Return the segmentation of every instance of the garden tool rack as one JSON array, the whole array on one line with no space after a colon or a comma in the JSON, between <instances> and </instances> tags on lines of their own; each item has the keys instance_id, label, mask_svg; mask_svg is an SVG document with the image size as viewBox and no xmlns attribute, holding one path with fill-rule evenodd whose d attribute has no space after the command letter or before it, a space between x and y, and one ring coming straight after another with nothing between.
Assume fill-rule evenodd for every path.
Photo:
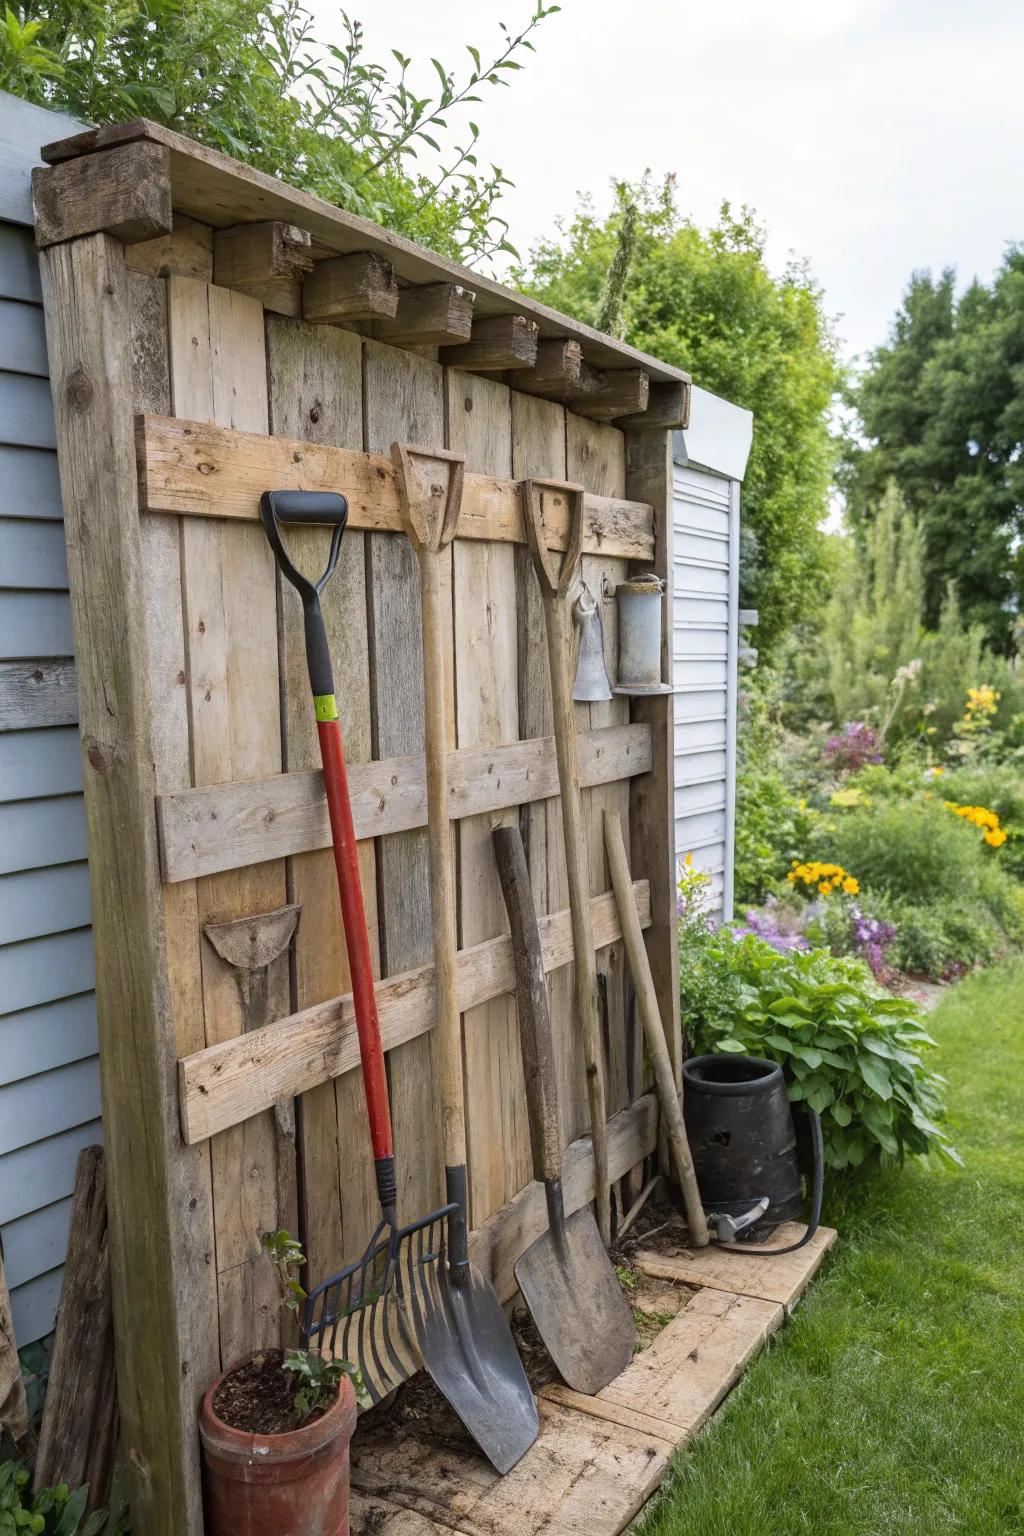
<instances>
[{"instance_id":1,"label":"garden tool rack","mask_svg":"<svg viewBox=\"0 0 1024 1536\"><path fill-rule=\"evenodd\" d=\"M543 482L540 532L547 551L564 554L581 496L580 575L594 595L651 569L670 585L671 429L686 420L687 376L372 225L144 121L91 132L45 149L34 190L66 528L89 841L121 1423L138 1529L164 1536L202 1532L196 1413L201 1392L222 1368L254 1349L287 1342L261 1234L286 1226L303 1242L312 1283L341 1271L365 1252L377 1222L377 1195L300 605L279 574L259 521L262 491L342 494L349 507L335 575L320 595L343 735L376 1004L393 1116L398 1226L447 1207L435 1056L439 1045L427 823L426 725L445 727L448 818L452 828L458 1066L464 1088L469 1260L503 1303L516 1294L514 1263L548 1226L544 1190L533 1174L514 992L516 975L490 833L501 822L521 825L550 992L566 1216L595 1199L587 1081L575 1002L570 904L541 592L528 539L523 482ZM658 1152L658 1110L626 1004L626 960L603 846L603 812L619 817L673 1073L680 1072L670 696L574 705L593 957L604 997L605 1152L612 1216L632 1205ZM443 710L425 718L418 563L405 531L392 442L465 464L457 537L437 552ZM256 1009L224 947L225 926L302 909L290 943L261 951ZM289 526L289 558L312 581L323 568L324 531ZM615 675L615 606L602 598L606 657Z\"/></svg>"}]
</instances>

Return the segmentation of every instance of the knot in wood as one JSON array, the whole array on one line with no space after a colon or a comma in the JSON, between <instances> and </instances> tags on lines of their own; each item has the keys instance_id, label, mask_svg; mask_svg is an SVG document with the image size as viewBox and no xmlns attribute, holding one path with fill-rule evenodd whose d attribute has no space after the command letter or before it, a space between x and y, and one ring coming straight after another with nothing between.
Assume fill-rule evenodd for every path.
<instances>
[{"instance_id":1,"label":"knot in wood","mask_svg":"<svg viewBox=\"0 0 1024 1536\"><path fill-rule=\"evenodd\" d=\"M78 366L68 377L65 387L65 402L71 410L82 411L88 409L92 402L94 393L93 385L85 369Z\"/></svg>"},{"instance_id":2,"label":"knot in wood","mask_svg":"<svg viewBox=\"0 0 1024 1536\"><path fill-rule=\"evenodd\" d=\"M111 744L102 742L92 736L87 736L82 739L86 757L91 766L99 773L108 773L113 766L115 755L115 747Z\"/></svg>"}]
</instances>

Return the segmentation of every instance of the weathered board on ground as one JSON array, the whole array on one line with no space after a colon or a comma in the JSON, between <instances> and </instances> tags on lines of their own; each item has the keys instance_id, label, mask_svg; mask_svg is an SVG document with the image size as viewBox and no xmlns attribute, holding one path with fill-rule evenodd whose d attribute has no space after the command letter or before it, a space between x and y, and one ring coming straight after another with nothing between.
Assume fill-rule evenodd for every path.
<instances>
[{"instance_id":1,"label":"weathered board on ground","mask_svg":"<svg viewBox=\"0 0 1024 1536\"><path fill-rule=\"evenodd\" d=\"M805 1248L773 1258L767 1256L773 1247L783 1248L800 1239L806 1229L798 1222L783 1223L760 1252L755 1246L749 1253L722 1252L713 1245L703 1250L687 1250L676 1255L666 1255L640 1250L634 1260L642 1272L655 1278L688 1285L710 1286L742 1295L779 1303L791 1310L838 1236L834 1228L820 1227Z\"/></svg>"}]
</instances>

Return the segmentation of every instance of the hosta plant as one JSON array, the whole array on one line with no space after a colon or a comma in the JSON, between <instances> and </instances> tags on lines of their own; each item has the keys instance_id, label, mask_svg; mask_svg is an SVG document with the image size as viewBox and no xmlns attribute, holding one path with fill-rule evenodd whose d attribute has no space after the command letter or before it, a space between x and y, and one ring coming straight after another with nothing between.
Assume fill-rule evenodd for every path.
<instances>
[{"instance_id":1,"label":"hosta plant","mask_svg":"<svg viewBox=\"0 0 1024 1536\"><path fill-rule=\"evenodd\" d=\"M926 1069L923 1056L934 1043L922 1026L920 1010L912 1000L886 995L860 959L836 959L826 950L780 952L753 935L736 939L726 929L689 948L682 976L682 1000L688 1034L697 1052L727 1051L769 1058L784 1066L791 1101L809 1105L821 1114L827 1163L838 1170L881 1155L902 1160L906 1155L934 1153L959 1161L941 1127L943 1079Z\"/></svg>"}]
</instances>

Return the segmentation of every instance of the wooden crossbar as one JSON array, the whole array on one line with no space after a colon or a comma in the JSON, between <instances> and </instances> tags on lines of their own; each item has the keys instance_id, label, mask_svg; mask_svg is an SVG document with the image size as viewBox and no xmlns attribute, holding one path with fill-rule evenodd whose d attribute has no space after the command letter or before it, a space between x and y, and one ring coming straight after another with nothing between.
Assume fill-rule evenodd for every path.
<instances>
[{"instance_id":1,"label":"wooden crossbar","mask_svg":"<svg viewBox=\"0 0 1024 1536\"><path fill-rule=\"evenodd\" d=\"M331 835L321 772L309 770L192 789L156 797L162 873L165 882L172 883L331 846ZM448 757L453 820L503 809L558 795L558 780L553 737L542 737L498 747L454 751ZM350 764L348 774L356 836L361 839L386 835L427 825L424 758L402 757ZM652 752L649 725L603 727L579 735L580 782L585 786L615 782L650 771Z\"/></svg>"},{"instance_id":2,"label":"wooden crossbar","mask_svg":"<svg viewBox=\"0 0 1024 1536\"><path fill-rule=\"evenodd\" d=\"M266 489L330 490L343 492L349 500L349 526L379 532L403 532L394 467L387 456L320 444L243 432L204 423L143 414L136 423L140 510L248 520L259 518L259 495ZM584 551L629 559L650 560L654 550L653 508L642 503L587 493L584 505ZM466 473L459 538L527 543L517 481ZM546 492L543 516L549 548L566 549L569 523L569 499L557 492Z\"/></svg>"},{"instance_id":3,"label":"wooden crossbar","mask_svg":"<svg viewBox=\"0 0 1024 1536\"><path fill-rule=\"evenodd\" d=\"M348 993L286 1017L249 1034L234 1037L179 1060L179 1105L183 1139L189 1144L200 1142L273 1106L278 1100L295 1096L355 1068L360 1063L352 995ZM435 1019L434 966L429 964L377 983L376 996L384 1047L387 1051L430 1031ZM458 952L458 990L461 1013L515 988L512 942L507 935ZM539 918L545 970L555 970L573 959L571 921L568 909ZM614 895L606 892L591 901L594 945L599 950L622 937ZM650 892L646 880L634 884L642 926L650 924Z\"/></svg>"}]
</instances>

